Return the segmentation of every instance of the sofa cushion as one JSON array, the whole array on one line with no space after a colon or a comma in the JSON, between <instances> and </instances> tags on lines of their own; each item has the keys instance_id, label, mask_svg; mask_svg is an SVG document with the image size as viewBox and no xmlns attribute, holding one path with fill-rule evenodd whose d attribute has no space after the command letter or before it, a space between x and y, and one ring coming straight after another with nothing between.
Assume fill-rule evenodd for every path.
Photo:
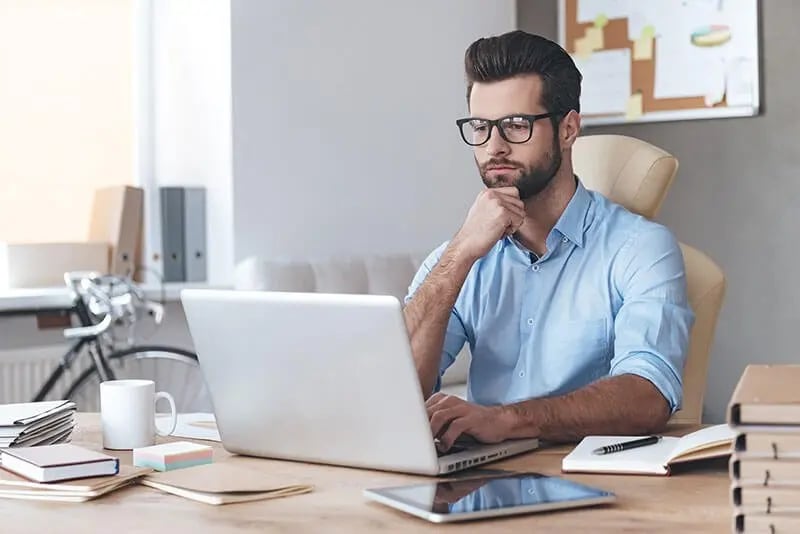
<instances>
[{"instance_id":1,"label":"sofa cushion","mask_svg":"<svg viewBox=\"0 0 800 534\"><path fill-rule=\"evenodd\" d=\"M374 255L361 258L342 258L308 261L269 260L257 257L249 257L236 266L234 277L235 288L241 290L309 292L392 295L402 302L412 279L427 254L416 254ZM468 374L470 359L469 349L466 345L455 362L447 371L442 379L442 390L463 393Z\"/></svg>"}]
</instances>

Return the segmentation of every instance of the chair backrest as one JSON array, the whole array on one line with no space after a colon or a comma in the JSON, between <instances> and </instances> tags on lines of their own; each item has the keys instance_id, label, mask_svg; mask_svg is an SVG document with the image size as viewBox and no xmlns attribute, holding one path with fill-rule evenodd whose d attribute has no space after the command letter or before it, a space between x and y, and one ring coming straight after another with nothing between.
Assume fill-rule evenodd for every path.
<instances>
[{"instance_id":1,"label":"chair backrest","mask_svg":"<svg viewBox=\"0 0 800 534\"><path fill-rule=\"evenodd\" d=\"M572 158L575 172L587 188L601 193L608 198L632 211L651 219L657 215L677 172L678 162L674 156L642 140L620 135L592 135L579 137L574 144ZM690 338L687 360L683 373L684 396L682 409L673 416L672 422L701 423L710 353L719 313L723 302L726 284L724 273L709 257L694 248L681 244L686 269L688 298L696 317Z\"/></svg>"}]
</instances>

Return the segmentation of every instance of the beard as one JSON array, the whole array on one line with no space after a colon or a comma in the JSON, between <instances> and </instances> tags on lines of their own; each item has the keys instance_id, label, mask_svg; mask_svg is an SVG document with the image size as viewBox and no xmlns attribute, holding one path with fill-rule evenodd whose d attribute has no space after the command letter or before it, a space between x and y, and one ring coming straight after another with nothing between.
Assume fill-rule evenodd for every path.
<instances>
[{"instance_id":1,"label":"beard","mask_svg":"<svg viewBox=\"0 0 800 534\"><path fill-rule=\"evenodd\" d=\"M545 155L545 161L535 165L525 165L519 162L504 158L493 158L479 166L479 171L484 184L489 188L503 187L513 185L518 189L520 200L524 201L537 195L545 189L555 176L562 163L562 157L555 135L551 148ZM515 180L510 179L508 174L500 174L490 178L486 175L488 166L507 166L522 170L522 174Z\"/></svg>"}]
</instances>

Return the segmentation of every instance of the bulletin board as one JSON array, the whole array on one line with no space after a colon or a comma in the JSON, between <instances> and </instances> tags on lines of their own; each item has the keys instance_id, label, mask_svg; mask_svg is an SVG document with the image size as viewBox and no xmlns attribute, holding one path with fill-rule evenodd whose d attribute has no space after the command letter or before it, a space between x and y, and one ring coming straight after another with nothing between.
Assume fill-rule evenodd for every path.
<instances>
[{"instance_id":1,"label":"bulletin board","mask_svg":"<svg viewBox=\"0 0 800 534\"><path fill-rule=\"evenodd\" d=\"M583 76L581 99L581 114L586 125L753 116L759 113L759 69L758 0L559 0L559 37L561 45L569 52Z\"/></svg>"}]
</instances>

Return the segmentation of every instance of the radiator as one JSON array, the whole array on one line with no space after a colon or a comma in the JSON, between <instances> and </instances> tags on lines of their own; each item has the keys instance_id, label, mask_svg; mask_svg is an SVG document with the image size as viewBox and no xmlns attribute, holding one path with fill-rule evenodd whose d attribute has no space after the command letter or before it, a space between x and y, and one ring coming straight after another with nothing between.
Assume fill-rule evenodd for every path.
<instances>
[{"instance_id":1,"label":"radiator","mask_svg":"<svg viewBox=\"0 0 800 534\"><path fill-rule=\"evenodd\" d=\"M58 364L67 347L59 346L0 351L0 403L28 402L32 399L53 370ZM177 366L149 360L141 362L131 361L122 369L120 378L140 378L151 379L156 382L156 389L167 391L174 396L179 412L212 412L210 399L205 387L199 368L187 370L185 366ZM91 365L91 359L84 352L60 378L54 391L47 400L62 399L71 383L87 368ZM79 410L96 412L100 410L98 381L94 378L87 394L77 399Z\"/></svg>"},{"instance_id":2,"label":"radiator","mask_svg":"<svg viewBox=\"0 0 800 534\"><path fill-rule=\"evenodd\" d=\"M57 366L66 347L58 346L51 346L26 349L0 351L0 403L27 402L31 400L52 371ZM69 384L80 370L85 368L88 362L81 364L76 361L76 370L61 378Z\"/></svg>"}]
</instances>

